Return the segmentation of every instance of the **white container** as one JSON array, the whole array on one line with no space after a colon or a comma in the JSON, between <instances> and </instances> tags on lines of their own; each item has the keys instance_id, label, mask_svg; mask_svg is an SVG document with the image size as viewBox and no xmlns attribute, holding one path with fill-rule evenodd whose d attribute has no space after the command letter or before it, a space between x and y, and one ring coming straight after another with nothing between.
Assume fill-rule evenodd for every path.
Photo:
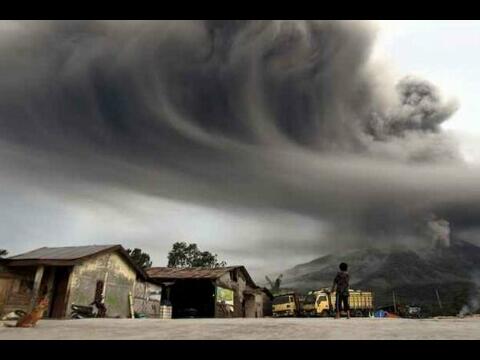
<instances>
[{"instance_id":1,"label":"white container","mask_svg":"<svg viewBox=\"0 0 480 360\"><path fill-rule=\"evenodd\" d=\"M162 319L171 319L172 317L172 308L171 306L161 305L159 311L159 317Z\"/></svg>"}]
</instances>

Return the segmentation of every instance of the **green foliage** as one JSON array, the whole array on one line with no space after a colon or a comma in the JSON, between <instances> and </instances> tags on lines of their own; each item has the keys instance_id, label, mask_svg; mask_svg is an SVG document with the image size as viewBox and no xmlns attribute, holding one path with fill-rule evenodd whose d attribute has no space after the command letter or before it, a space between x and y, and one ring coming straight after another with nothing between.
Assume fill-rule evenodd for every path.
<instances>
[{"instance_id":1,"label":"green foliage","mask_svg":"<svg viewBox=\"0 0 480 360\"><path fill-rule=\"evenodd\" d=\"M6 256L8 253L8 251L4 249L0 249L0 258Z\"/></svg>"},{"instance_id":2,"label":"green foliage","mask_svg":"<svg viewBox=\"0 0 480 360\"><path fill-rule=\"evenodd\" d=\"M207 251L200 251L196 243L190 244L185 243L187 242L177 242L173 244L172 249L168 255L168 267L175 267L179 268L186 267L208 267L213 268L226 266L226 262L222 261L220 263L217 259L217 254L213 254Z\"/></svg>"},{"instance_id":3,"label":"green foliage","mask_svg":"<svg viewBox=\"0 0 480 360\"><path fill-rule=\"evenodd\" d=\"M126 250L129 254L132 259L137 265L143 269L150 268L152 265L152 263L149 255L138 248L134 248L136 249L128 249Z\"/></svg>"}]
</instances>

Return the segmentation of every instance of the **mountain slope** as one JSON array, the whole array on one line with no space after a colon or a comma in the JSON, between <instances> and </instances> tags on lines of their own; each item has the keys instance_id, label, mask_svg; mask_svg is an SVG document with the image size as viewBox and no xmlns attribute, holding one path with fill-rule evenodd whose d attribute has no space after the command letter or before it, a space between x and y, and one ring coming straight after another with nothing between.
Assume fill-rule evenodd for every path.
<instances>
[{"instance_id":1,"label":"mountain slope","mask_svg":"<svg viewBox=\"0 0 480 360\"><path fill-rule=\"evenodd\" d=\"M418 303L431 308L439 307L436 295L437 289L442 303L442 312L454 313L459 311L462 306L473 296L478 296L478 278L480 278L480 248L470 243L458 240L453 241L450 247L414 251L407 249L385 250L378 249L358 250L343 254L328 255L297 266L285 272L283 286L296 289L302 292L319 287L330 286L338 268L338 264L343 261L348 263L351 276L351 288L370 289L375 292L377 305L388 305L392 303L392 294L394 290L399 303Z\"/></svg>"}]
</instances>

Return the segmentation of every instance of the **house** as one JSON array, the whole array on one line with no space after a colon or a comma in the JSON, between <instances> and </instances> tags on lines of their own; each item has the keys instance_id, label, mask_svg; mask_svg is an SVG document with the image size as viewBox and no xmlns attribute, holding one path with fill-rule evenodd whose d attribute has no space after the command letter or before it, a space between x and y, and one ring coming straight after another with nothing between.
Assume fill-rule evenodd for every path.
<instances>
[{"instance_id":1,"label":"house","mask_svg":"<svg viewBox=\"0 0 480 360\"><path fill-rule=\"evenodd\" d=\"M191 317L262 317L268 314L271 304L272 297L269 291L257 286L243 266L232 266L216 268L177 268L155 267L147 269L149 280L165 287L165 301L169 301L172 306L172 318Z\"/></svg>"},{"instance_id":2,"label":"house","mask_svg":"<svg viewBox=\"0 0 480 360\"><path fill-rule=\"evenodd\" d=\"M260 289L262 290L261 291L263 303L263 317L271 317L272 315L272 305L274 296L273 295L270 290L264 287Z\"/></svg>"},{"instance_id":3,"label":"house","mask_svg":"<svg viewBox=\"0 0 480 360\"><path fill-rule=\"evenodd\" d=\"M153 293L158 296L161 290L160 286L148 282L146 272L134 263L124 248L120 245L94 245L90 246L60 247L44 247L2 260L0 264L0 313L4 314L16 310L30 311L40 296L46 295L49 299L49 308L45 316L53 318L62 318L70 316L72 304L83 305L89 305L94 301L96 294L100 293L104 298L104 302L107 309L107 317L131 317L130 293L135 300L132 306L137 309L142 309L151 315L155 316L155 304L159 307L160 303L159 299L150 300L149 294Z\"/></svg>"}]
</instances>

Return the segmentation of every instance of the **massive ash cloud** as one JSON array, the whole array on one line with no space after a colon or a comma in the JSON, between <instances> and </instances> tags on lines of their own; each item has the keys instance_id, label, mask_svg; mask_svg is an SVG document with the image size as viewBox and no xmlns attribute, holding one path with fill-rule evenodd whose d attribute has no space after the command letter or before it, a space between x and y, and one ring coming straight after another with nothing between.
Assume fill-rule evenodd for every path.
<instances>
[{"instance_id":1,"label":"massive ash cloud","mask_svg":"<svg viewBox=\"0 0 480 360\"><path fill-rule=\"evenodd\" d=\"M7 174L33 180L38 185L57 192L61 186L71 193L71 183L121 187L148 194L208 205L263 210L276 209L300 214L325 222L333 232L326 244L344 246L393 243L420 243L429 220L426 216L432 212L448 219L479 197L475 189L479 174L463 164L453 140L440 127L455 111L457 102L442 97L435 85L421 79L408 77L395 84L384 64L374 63L370 57L376 34L370 23L346 21L112 21L44 22L5 22L0 35L0 134L2 141L2 163Z\"/></svg>"}]
</instances>

